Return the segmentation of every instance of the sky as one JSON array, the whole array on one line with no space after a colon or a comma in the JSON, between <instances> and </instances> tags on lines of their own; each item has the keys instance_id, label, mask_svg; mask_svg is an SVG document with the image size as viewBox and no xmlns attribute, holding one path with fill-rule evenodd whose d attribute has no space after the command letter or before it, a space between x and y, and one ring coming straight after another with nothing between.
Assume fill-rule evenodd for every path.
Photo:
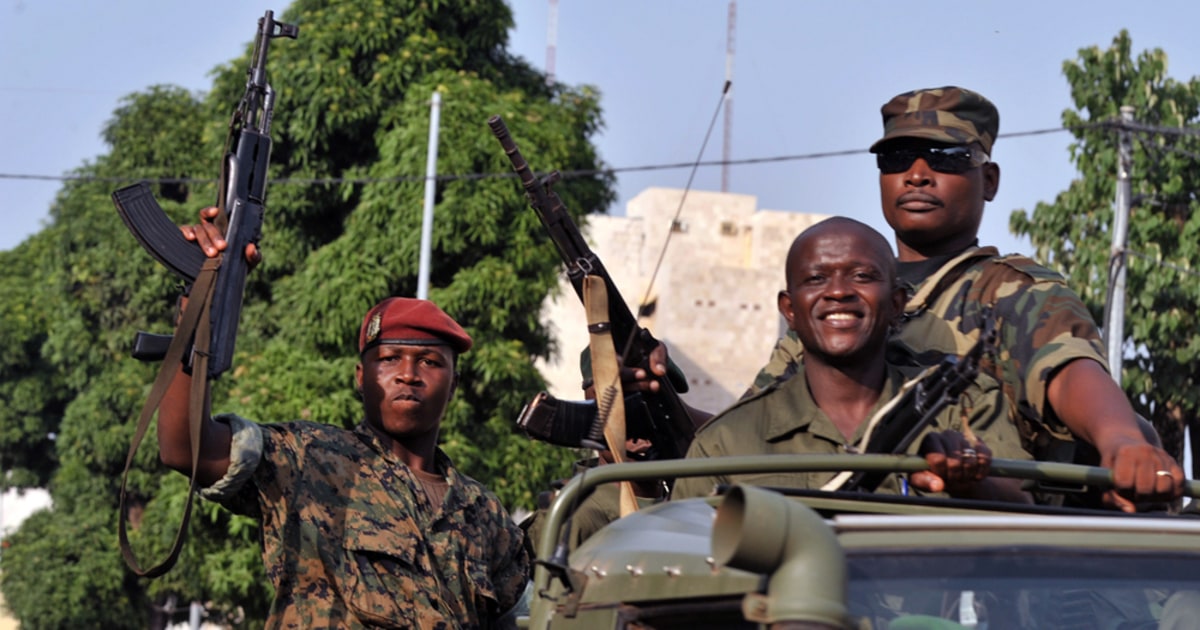
<instances>
[{"instance_id":1,"label":"sky","mask_svg":"<svg viewBox=\"0 0 1200 630\"><path fill-rule=\"evenodd\" d=\"M756 195L759 208L852 216L889 234L880 214L876 169L866 149L881 133L879 107L895 94L920 87L962 85L988 96L1001 110L1000 137L991 157L1003 167L1000 191L985 213L980 240L1006 251L1031 251L1030 245L1007 231L1010 212L1052 200L1074 177L1067 132L1009 138L1005 134L1058 128L1071 101L1061 65L1087 46L1107 47L1122 28L1130 30L1135 52L1159 47L1168 54L1170 75L1181 81L1200 74L1199 2L1188 0L1136 3L1095 0L1085 3L1006 0L907 3L858 1L744 0L736 4L732 69L730 157L739 160L845 152L852 155L732 166L728 192ZM62 182L54 180L107 152L99 134L124 96L163 83L203 92L211 86L211 69L239 56L254 37L256 21L268 9L281 13L286 6L237 0L0 0L0 140L1 250L9 250L43 226ZM595 139L603 160L613 169L691 162L697 158L726 79L729 0L559 0L557 13L556 80L595 86L602 94L605 128ZM510 50L544 69L547 57L549 0L511 0L517 27L510 33ZM624 203L648 186L685 188L690 169L620 172L614 214L623 214ZM696 173L693 190L721 190L721 168L705 166ZM723 155L724 118L722 114L702 157L715 161Z\"/></svg>"},{"instance_id":2,"label":"sky","mask_svg":"<svg viewBox=\"0 0 1200 630\"><path fill-rule=\"evenodd\" d=\"M729 155L734 161L852 151L846 156L730 166L728 192L756 195L759 208L848 215L889 233L880 215L876 171L866 148L881 134L879 107L894 94L916 88L958 84L993 99L1001 113L1000 137L992 156L1002 167L1001 191L986 211L980 239L1005 251L1030 251L1030 245L1007 232L1010 212L1052 200L1073 178L1066 132L1005 139L1004 134L1056 128L1071 101L1061 65L1085 46L1107 47L1122 27L1130 31L1135 51L1159 47L1168 53L1170 75L1182 81L1200 73L1200 42L1194 35L1200 4L1191 0L1131 4L1100 0L1087 3L1000 1L897 3L855 1L743 0L735 6ZM202 92L211 86L210 70L238 56L254 35L256 20L269 8L280 14L286 6L231 0L111 0L0 0L0 147L0 192L3 196L0 250L11 248L42 227L62 182L55 179L107 152L99 134L124 96L158 84L172 84ZM718 106L727 70L728 0L558 0L555 75L561 83L594 85L602 93L605 127L595 140L605 164L616 169L695 161ZM511 0L517 27L510 33L510 50L544 69L547 57L549 0ZM689 168L620 172L614 214L623 214L625 202L648 186L685 188ZM692 189L721 190L721 168L700 167ZM707 161L723 157L724 110L703 153Z\"/></svg>"}]
</instances>

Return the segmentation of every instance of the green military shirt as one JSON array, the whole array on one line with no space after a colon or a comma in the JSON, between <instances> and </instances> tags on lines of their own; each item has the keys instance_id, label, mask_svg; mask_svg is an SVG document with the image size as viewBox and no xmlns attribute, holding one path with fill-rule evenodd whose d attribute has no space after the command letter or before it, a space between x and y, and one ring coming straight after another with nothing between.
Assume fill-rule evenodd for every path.
<instances>
[{"instance_id":1,"label":"green military shirt","mask_svg":"<svg viewBox=\"0 0 1200 630\"><path fill-rule=\"evenodd\" d=\"M801 362L795 364L795 378L777 381L759 392L744 398L713 418L698 430L687 453L687 458L776 454L838 454L857 451L868 422L861 423L849 441L817 406L810 393ZM998 458L1027 459L1015 427L1008 421L1006 405L998 383L982 374L963 396L970 403L950 405L937 416L935 425L927 427L907 451L915 455L924 434L950 429L961 430L964 413L970 427ZM819 489L837 475L832 473L768 473L676 479L671 499L708 496L717 485L736 483L788 488ZM919 375L923 370L889 365L884 388L868 419L898 394L906 381ZM900 492L899 481L892 475L877 491L891 493Z\"/></svg>"},{"instance_id":2,"label":"green military shirt","mask_svg":"<svg viewBox=\"0 0 1200 630\"><path fill-rule=\"evenodd\" d=\"M994 247L970 248L946 262L939 270L912 283L902 326L891 342L897 351L929 361L943 354L962 354L976 342L982 328L985 307L991 307L998 334L996 361L985 361L983 368L1002 383L1012 422L1017 425L1027 450L1035 454L1053 439L1072 440L1070 432L1052 412L1046 401L1047 382L1056 371L1077 358L1096 360L1107 369L1106 356L1097 326L1082 302L1059 275L1020 255L1000 256ZM792 373L804 350L795 332L789 332L776 346L769 361L757 377L748 394Z\"/></svg>"},{"instance_id":3,"label":"green military shirt","mask_svg":"<svg viewBox=\"0 0 1200 630\"><path fill-rule=\"evenodd\" d=\"M228 475L202 493L235 511L262 519L263 561L275 592L267 628L493 628L502 614L518 603L525 587L529 567L522 534L497 498L477 482L458 472L445 454L438 449L435 463L449 484L441 505L432 505L415 474L388 448L387 439L361 423L353 432L320 423L295 422L260 425L236 416L221 416L234 432Z\"/></svg>"}]
</instances>

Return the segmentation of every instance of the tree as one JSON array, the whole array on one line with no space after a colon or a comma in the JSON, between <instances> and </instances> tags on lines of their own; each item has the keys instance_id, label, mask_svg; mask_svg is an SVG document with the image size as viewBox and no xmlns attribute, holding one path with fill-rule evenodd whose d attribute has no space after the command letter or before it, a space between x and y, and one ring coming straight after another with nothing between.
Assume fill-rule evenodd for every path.
<instances>
[{"instance_id":1,"label":"tree","mask_svg":"<svg viewBox=\"0 0 1200 630\"><path fill-rule=\"evenodd\" d=\"M1076 109L1063 112L1063 123L1076 137L1069 150L1081 176L1051 203L1038 203L1031 216L1022 210L1014 213L1009 221L1013 233L1030 236L1041 260L1048 261L1062 271L1100 322L1107 301L1109 259L1117 167L1117 133L1113 124L1122 105L1134 106L1136 123L1132 172L1133 206L1129 222L1126 324L1122 334L1126 355L1121 382L1138 412L1149 418L1162 436L1167 451L1181 461L1183 426L1191 426L1193 452L1200 452L1200 359L1200 280L1193 270L1200 261L1200 213L1196 213L1200 173L1195 167L1200 150L1193 127L1200 117L1200 79L1179 82L1167 76L1167 55L1161 50L1144 51L1134 58L1129 34L1122 30L1107 49L1082 48L1077 59L1063 63ZM1193 477L1200 473L1195 462Z\"/></svg>"},{"instance_id":2,"label":"tree","mask_svg":"<svg viewBox=\"0 0 1200 630\"><path fill-rule=\"evenodd\" d=\"M277 92L272 168L263 243L266 260L250 276L233 370L214 385L213 408L268 422L305 419L352 427L361 417L352 382L357 333L363 312L383 296L415 294L430 98L435 89L443 95L438 171L450 174L507 173L509 165L486 125L488 115L501 113L526 152L562 170L596 171L602 166L589 138L602 126L597 93L588 87L546 86L543 76L504 49L513 14L500 0L470 2L297 0L279 19L302 24L300 39L277 41L270 50L269 77ZM90 178L71 182L58 194L48 227L3 257L0 285L23 299L0 306L0 390L21 393L21 404L1 411L0 465L23 485L48 483L55 506L21 528L8 542L0 585L23 627L146 627L152 606L199 600L228 624L260 625L269 595L252 522L207 504L194 516L185 553L170 574L152 581L133 579L116 554L117 490L133 426L157 367L128 359L134 330L168 331L179 282L144 254L120 222L109 198L115 176L185 181L154 184L164 210L179 223L192 222L200 208L211 203L227 117L245 86L246 53L215 70L213 89L203 96L161 86L127 97L103 132L111 151L76 172ZM477 345L459 361L463 379L442 431L442 446L463 470L495 490L510 508L533 508L535 493L568 472L573 454L514 434L513 418L544 383L532 363L556 351L538 316L541 302L557 283L557 258L514 178L445 177L437 185L430 297L465 324ZM153 446L140 449L129 477L132 538L140 558L162 558L182 512L188 480L159 466ZM559 190L576 217L605 209L614 197L610 175L575 178ZM67 581L80 592L101 593L106 606L85 612L38 593ZM98 551L76 570L66 564L86 547ZM72 536L73 553L48 546L51 537ZM45 456L23 454L38 447Z\"/></svg>"}]
</instances>

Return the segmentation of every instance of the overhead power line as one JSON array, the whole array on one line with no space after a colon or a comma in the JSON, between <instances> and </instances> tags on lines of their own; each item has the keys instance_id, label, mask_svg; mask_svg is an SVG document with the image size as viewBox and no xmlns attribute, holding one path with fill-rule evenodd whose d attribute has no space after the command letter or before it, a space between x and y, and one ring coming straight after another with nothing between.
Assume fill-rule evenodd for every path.
<instances>
[{"instance_id":1,"label":"overhead power line","mask_svg":"<svg viewBox=\"0 0 1200 630\"><path fill-rule=\"evenodd\" d=\"M559 171L564 178L579 178L605 174L610 175L625 173L684 169L698 166L705 167L739 166L835 158L869 153L867 149L849 149L843 150L724 160L654 164L598 169L580 169ZM123 177L109 177L85 175L57 175L0 173L0 180L68 181L126 183L143 181L159 184L192 184L215 183L217 178L153 178L129 176ZM428 177L422 175L404 175L389 177L337 177L315 178L291 177L270 180L273 185L325 185L424 182ZM1072 127L1058 127L998 134L998 138L1016 138L1061 133L1078 129L1097 128L1116 128L1121 124L1113 121L1099 121ZM1186 127L1165 127L1133 123L1129 128L1133 133L1182 136L1200 136L1200 128ZM439 182L508 178L516 177L514 172L443 174L436 177ZM1195 157L1193 153L1174 148L1181 153Z\"/></svg>"}]
</instances>

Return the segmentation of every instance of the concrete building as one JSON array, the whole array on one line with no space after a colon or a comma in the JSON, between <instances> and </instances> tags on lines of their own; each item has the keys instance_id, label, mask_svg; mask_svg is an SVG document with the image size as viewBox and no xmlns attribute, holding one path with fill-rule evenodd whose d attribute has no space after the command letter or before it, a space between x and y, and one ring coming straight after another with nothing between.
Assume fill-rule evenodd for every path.
<instances>
[{"instance_id":1,"label":"concrete building","mask_svg":"<svg viewBox=\"0 0 1200 630\"><path fill-rule=\"evenodd\" d=\"M628 202L625 217L602 215L589 217L586 236L590 245L604 263L628 306L634 313L650 287L648 303L653 303L653 312L640 323L668 345L671 357L688 375L689 391L683 399L697 408L718 411L736 400L747 389L786 326L777 310L777 294L784 286L784 260L794 236L828 215L757 209L755 196L691 190L681 210L682 189L649 188ZM552 327L561 347L558 358L538 366L548 381L550 393L564 400L582 399L578 358L588 342L585 312L564 274L559 295L543 304L543 320ZM661 269L650 283L661 255Z\"/></svg>"}]
</instances>

